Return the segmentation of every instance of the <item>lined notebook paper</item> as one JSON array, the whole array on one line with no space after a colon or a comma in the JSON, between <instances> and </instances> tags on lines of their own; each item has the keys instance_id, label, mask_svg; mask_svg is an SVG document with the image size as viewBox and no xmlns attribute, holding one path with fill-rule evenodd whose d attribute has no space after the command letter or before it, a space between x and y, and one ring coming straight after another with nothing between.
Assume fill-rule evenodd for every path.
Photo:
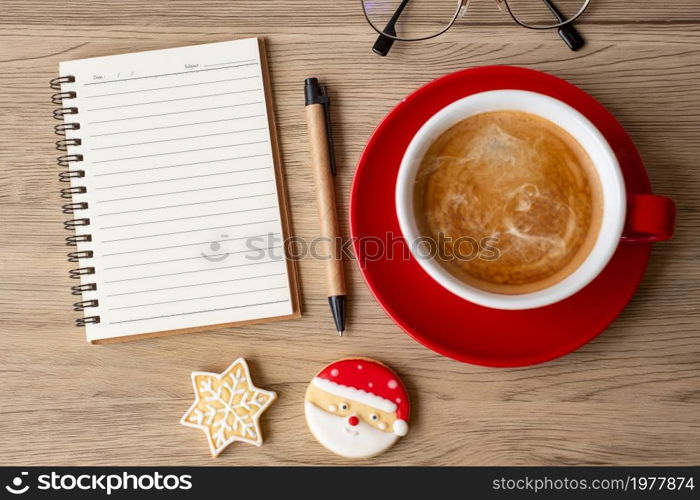
<instances>
[{"instance_id":1,"label":"lined notebook paper","mask_svg":"<svg viewBox=\"0 0 700 500\"><path fill-rule=\"evenodd\" d=\"M298 298L293 264L285 258L283 241L288 234L283 184L278 159L263 44L256 38L251 39L64 62L59 65L62 79L61 93L75 92L75 98L64 98L63 108L77 108L77 113L64 115L64 123L79 123L79 130L66 130L66 139L80 139L80 145L68 146L67 155L82 155L82 161L69 161L69 170L79 177L70 178L76 234L78 252L80 266L82 292L87 338L92 341L166 332L183 332L298 315Z\"/></svg>"}]
</instances>

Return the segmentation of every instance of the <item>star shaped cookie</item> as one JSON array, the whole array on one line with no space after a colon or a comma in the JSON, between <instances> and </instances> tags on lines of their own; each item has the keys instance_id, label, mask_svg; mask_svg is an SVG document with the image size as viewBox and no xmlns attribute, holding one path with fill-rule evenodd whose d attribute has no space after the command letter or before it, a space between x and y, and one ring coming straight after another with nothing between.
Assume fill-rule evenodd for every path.
<instances>
[{"instance_id":1,"label":"star shaped cookie","mask_svg":"<svg viewBox=\"0 0 700 500\"><path fill-rule=\"evenodd\" d=\"M195 401L181 419L181 424L203 430L207 436L212 455L216 457L229 445L235 441L242 441L259 446L263 443L259 423L259 417L276 398L276 393L255 387L250 377L249 369L244 358L238 358L221 374L205 372L192 372L191 377L195 395Z\"/></svg>"}]
</instances>

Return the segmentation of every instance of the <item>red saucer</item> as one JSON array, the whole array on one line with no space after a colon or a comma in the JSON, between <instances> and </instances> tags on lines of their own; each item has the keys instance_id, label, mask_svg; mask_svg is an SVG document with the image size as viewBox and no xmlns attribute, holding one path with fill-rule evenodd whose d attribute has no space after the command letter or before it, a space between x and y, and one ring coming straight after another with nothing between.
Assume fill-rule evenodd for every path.
<instances>
[{"instance_id":1,"label":"red saucer","mask_svg":"<svg viewBox=\"0 0 700 500\"><path fill-rule=\"evenodd\" d=\"M547 74L523 68L494 66L469 69L442 77L424 86L399 103L377 127L361 156L353 182L350 206L350 224L356 253L363 276L376 299L394 321L416 340L434 351L457 360L482 365L503 367L536 364L567 354L585 344L605 329L622 311L637 288L646 268L651 248L651 244L621 242L610 263L592 283L575 295L556 304L532 310L506 311L487 308L470 303L449 292L431 279L411 256L408 260L401 259L399 245L395 245L395 258L375 257L377 237L385 241L388 233L401 236L395 210L395 186L398 169L404 152L415 133L437 111L456 100L478 92L499 89L517 89L528 90L551 96L569 104L587 117L604 135L618 157L629 193L651 193L650 184L640 156L628 135L612 115L593 98L572 84Z\"/></svg>"}]
</instances>

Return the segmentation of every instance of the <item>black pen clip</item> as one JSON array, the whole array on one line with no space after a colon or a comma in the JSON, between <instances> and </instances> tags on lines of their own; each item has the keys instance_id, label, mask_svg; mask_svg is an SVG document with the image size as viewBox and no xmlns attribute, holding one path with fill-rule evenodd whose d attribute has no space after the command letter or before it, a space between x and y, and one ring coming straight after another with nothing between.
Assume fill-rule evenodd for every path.
<instances>
[{"instance_id":1,"label":"black pen clip","mask_svg":"<svg viewBox=\"0 0 700 500\"><path fill-rule=\"evenodd\" d=\"M327 87L324 85L320 85L318 79L314 77L305 79L305 105L320 104L324 107L324 115L326 127L326 133L328 145L329 162L332 175L336 176L336 163L334 149L334 145L331 122L330 115L330 99L327 92Z\"/></svg>"},{"instance_id":2,"label":"black pen clip","mask_svg":"<svg viewBox=\"0 0 700 500\"><path fill-rule=\"evenodd\" d=\"M330 99L328 95L326 85L321 85L321 95L319 102L323 105L325 118L328 146L328 150L332 175L335 176L337 171L334 149L334 143L331 123L330 106Z\"/></svg>"}]
</instances>

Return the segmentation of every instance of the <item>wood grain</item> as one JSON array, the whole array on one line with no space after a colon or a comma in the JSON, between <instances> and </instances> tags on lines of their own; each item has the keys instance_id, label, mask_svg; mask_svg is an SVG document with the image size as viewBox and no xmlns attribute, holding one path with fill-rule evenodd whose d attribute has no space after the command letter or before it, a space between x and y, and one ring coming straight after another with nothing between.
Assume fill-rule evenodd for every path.
<instances>
[{"instance_id":1,"label":"wood grain","mask_svg":"<svg viewBox=\"0 0 700 500\"><path fill-rule=\"evenodd\" d=\"M570 53L554 33L518 29L488 1L472 2L474 10L448 33L429 42L396 45L387 59L370 54L374 33L364 22L357 1L323 2L300 0L233 1L73 1L67 13L48 0L2 1L0 23L0 99L4 117L0 123L0 369L2 430L0 464L93 465L330 464L347 463L325 451L306 431L302 401L307 382L327 362L350 355L370 356L388 363L403 376L415 404L411 431L392 451L365 463L430 465L513 464L696 464L700 458L700 246L697 233L700 223L700 5L696 0L595 2L579 28L589 42L581 52ZM436 77L466 67L490 64L522 65L557 74L590 92L615 114L629 132L644 157L655 191L673 197L679 207L676 239L655 246L648 272L635 298L613 325L590 344L563 358L539 366L498 370L463 364L440 357L404 335L373 300L353 262L345 263L349 301L347 337L335 336L325 294L323 262L306 259L299 262L303 316L300 320L103 346L90 346L74 326L59 198L48 84L63 60L248 37L266 36L282 155L295 235L310 239L319 232L303 103L303 78L316 75L330 86L339 172L337 182L341 227L347 237L348 194L358 156L377 123L403 96ZM262 419L265 445L259 448L237 443L215 460L209 457L204 436L177 423L192 400L190 370L224 370L238 355L248 358L256 385L278 391L279 400Z\"/></svg>"}]
</instances>

